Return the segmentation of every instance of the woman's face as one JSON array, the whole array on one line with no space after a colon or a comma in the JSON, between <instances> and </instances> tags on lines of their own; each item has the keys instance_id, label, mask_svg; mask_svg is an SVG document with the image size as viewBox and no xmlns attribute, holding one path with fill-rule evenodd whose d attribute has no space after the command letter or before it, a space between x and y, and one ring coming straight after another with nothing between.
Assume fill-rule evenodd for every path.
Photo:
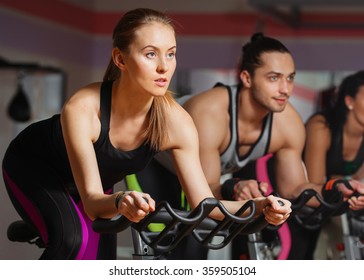
<instances>
[{"instance_id":1,"label":"woman's face","mask_svg":"<svg viewBox=\"0 0 364 280\"><path fill-rule=\"evenodd\" d=\"M166 92L168 88L176 67L176 60L175 56L176 52L176 41L174 29L171 26L156 22L144 25L135 33L135 39L129 47L129 52L124 57L124 61L125 67L123 71L123 77L130 80L127 82L134 88L148 93L153 96L163 96Z\"/></svg>"},{"instance_id":2,"label":"woman's face","mask_svg":"<svg viewBox=\"0 0 364 280\"><path fill-rule=\"evenodd\" d=\"M359 87L358 91L355 97L348 106L351 112L353 112L353 114L357 122L364 127L364 85L360 87Z\"/></svg>"}]
</instances>

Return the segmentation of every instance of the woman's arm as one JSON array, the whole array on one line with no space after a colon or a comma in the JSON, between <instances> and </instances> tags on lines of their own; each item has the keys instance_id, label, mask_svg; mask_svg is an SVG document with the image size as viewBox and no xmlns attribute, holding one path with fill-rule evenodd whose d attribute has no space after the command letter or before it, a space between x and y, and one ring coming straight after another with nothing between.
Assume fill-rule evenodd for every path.
<instances>
[{"instance_id":1,"label":"woman's arm","mask_svg":"<svg viewBox=\"0 0 364 280\"><path fill-rule=\"evenodd\" d=\"M309 181L314 183L321 184L325 183L328 178L326 178L326 155L328 150L330 146L331 138L330 130L325 122L324 117L320 115L316 115L309 120L306 125L306 140L304 154L304 160L307 170Z\"/></svg>"},{"instance_id":2,"label":"woman's arm","mask_svg":"<svg viewBox=\"0 0 364 280\"><path fill-rule=\"evenodd\" d=\"M133 192L123 198L116 209L115 201L117 194L108 195L104 193L101 180L99 173L98 166L93 144L98 138L101 128L100 121L98 117L99 105L99 85L94 84L77 92L65 105L61 114L61 118L62 130L72 171L85 211L92 220L96 218L110 218L120 212L129 219L136 222L143 218L149 211L153 211L154 206L154 202L148 195L142 194L150 199L149 206L139 193Z\"/></svg>"}]
</instances>

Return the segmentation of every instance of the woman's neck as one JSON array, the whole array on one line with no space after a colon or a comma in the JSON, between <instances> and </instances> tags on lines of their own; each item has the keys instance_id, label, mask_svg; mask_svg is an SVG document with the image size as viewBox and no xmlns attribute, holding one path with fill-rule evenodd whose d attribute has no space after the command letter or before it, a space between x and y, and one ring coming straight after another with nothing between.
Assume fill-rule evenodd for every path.
<instances>
[{"instance_id":1,"label":"woman's neck","mask_svg":"<svg viewBox=\"0 0 364 280\"><path fill-rule=\"evenodd\" d=\"M130 84L121 79L119 79L114 82L112 90L112 112L117 115L125 117L145 117L150 110L153 101L153 97L137 89Z\"/></svg>"}]
</instances>

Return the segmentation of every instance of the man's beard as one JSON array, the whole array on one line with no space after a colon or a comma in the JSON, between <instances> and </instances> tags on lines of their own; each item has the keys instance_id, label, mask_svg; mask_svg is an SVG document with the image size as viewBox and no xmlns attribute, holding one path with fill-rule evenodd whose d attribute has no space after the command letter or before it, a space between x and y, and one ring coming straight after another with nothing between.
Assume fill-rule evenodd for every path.
<instances>
[{"instance_id":1,"label":"man's beard","mask_svg":"<svg viewBox=\"0 0 364 280\"><path fill-rule=\"evenodd\" d=\"M263 99L258 97L263 96L265 95L263 94L259 94L259 91L255 85L253 85L252 89L251 87L251 92L253 100L259 105L266 110L272 112L278 113L284 111L286 105L277 107L275 107L271 105Z\"/></svg>"}]
</instances>

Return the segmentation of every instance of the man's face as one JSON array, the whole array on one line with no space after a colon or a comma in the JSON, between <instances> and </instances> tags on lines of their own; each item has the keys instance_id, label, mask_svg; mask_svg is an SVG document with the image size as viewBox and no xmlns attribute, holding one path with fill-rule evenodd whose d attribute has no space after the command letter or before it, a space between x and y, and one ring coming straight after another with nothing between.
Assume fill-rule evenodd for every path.
<instances>
[{"instance_id":1,"label":"man's face","mask_svg":"<svg viewBox=\"0 0 364 280\"><path fill-rule=\"evenodd\" d=\"M253 78L252 76L251 91L253 99L260 105L266 109L273 112L282 112L284 109L292 92L295 73L295 66L292 57L289 53L271 52L261 54L261 59L262 65L256 69Z\"/></svg>"}]
</instances>

